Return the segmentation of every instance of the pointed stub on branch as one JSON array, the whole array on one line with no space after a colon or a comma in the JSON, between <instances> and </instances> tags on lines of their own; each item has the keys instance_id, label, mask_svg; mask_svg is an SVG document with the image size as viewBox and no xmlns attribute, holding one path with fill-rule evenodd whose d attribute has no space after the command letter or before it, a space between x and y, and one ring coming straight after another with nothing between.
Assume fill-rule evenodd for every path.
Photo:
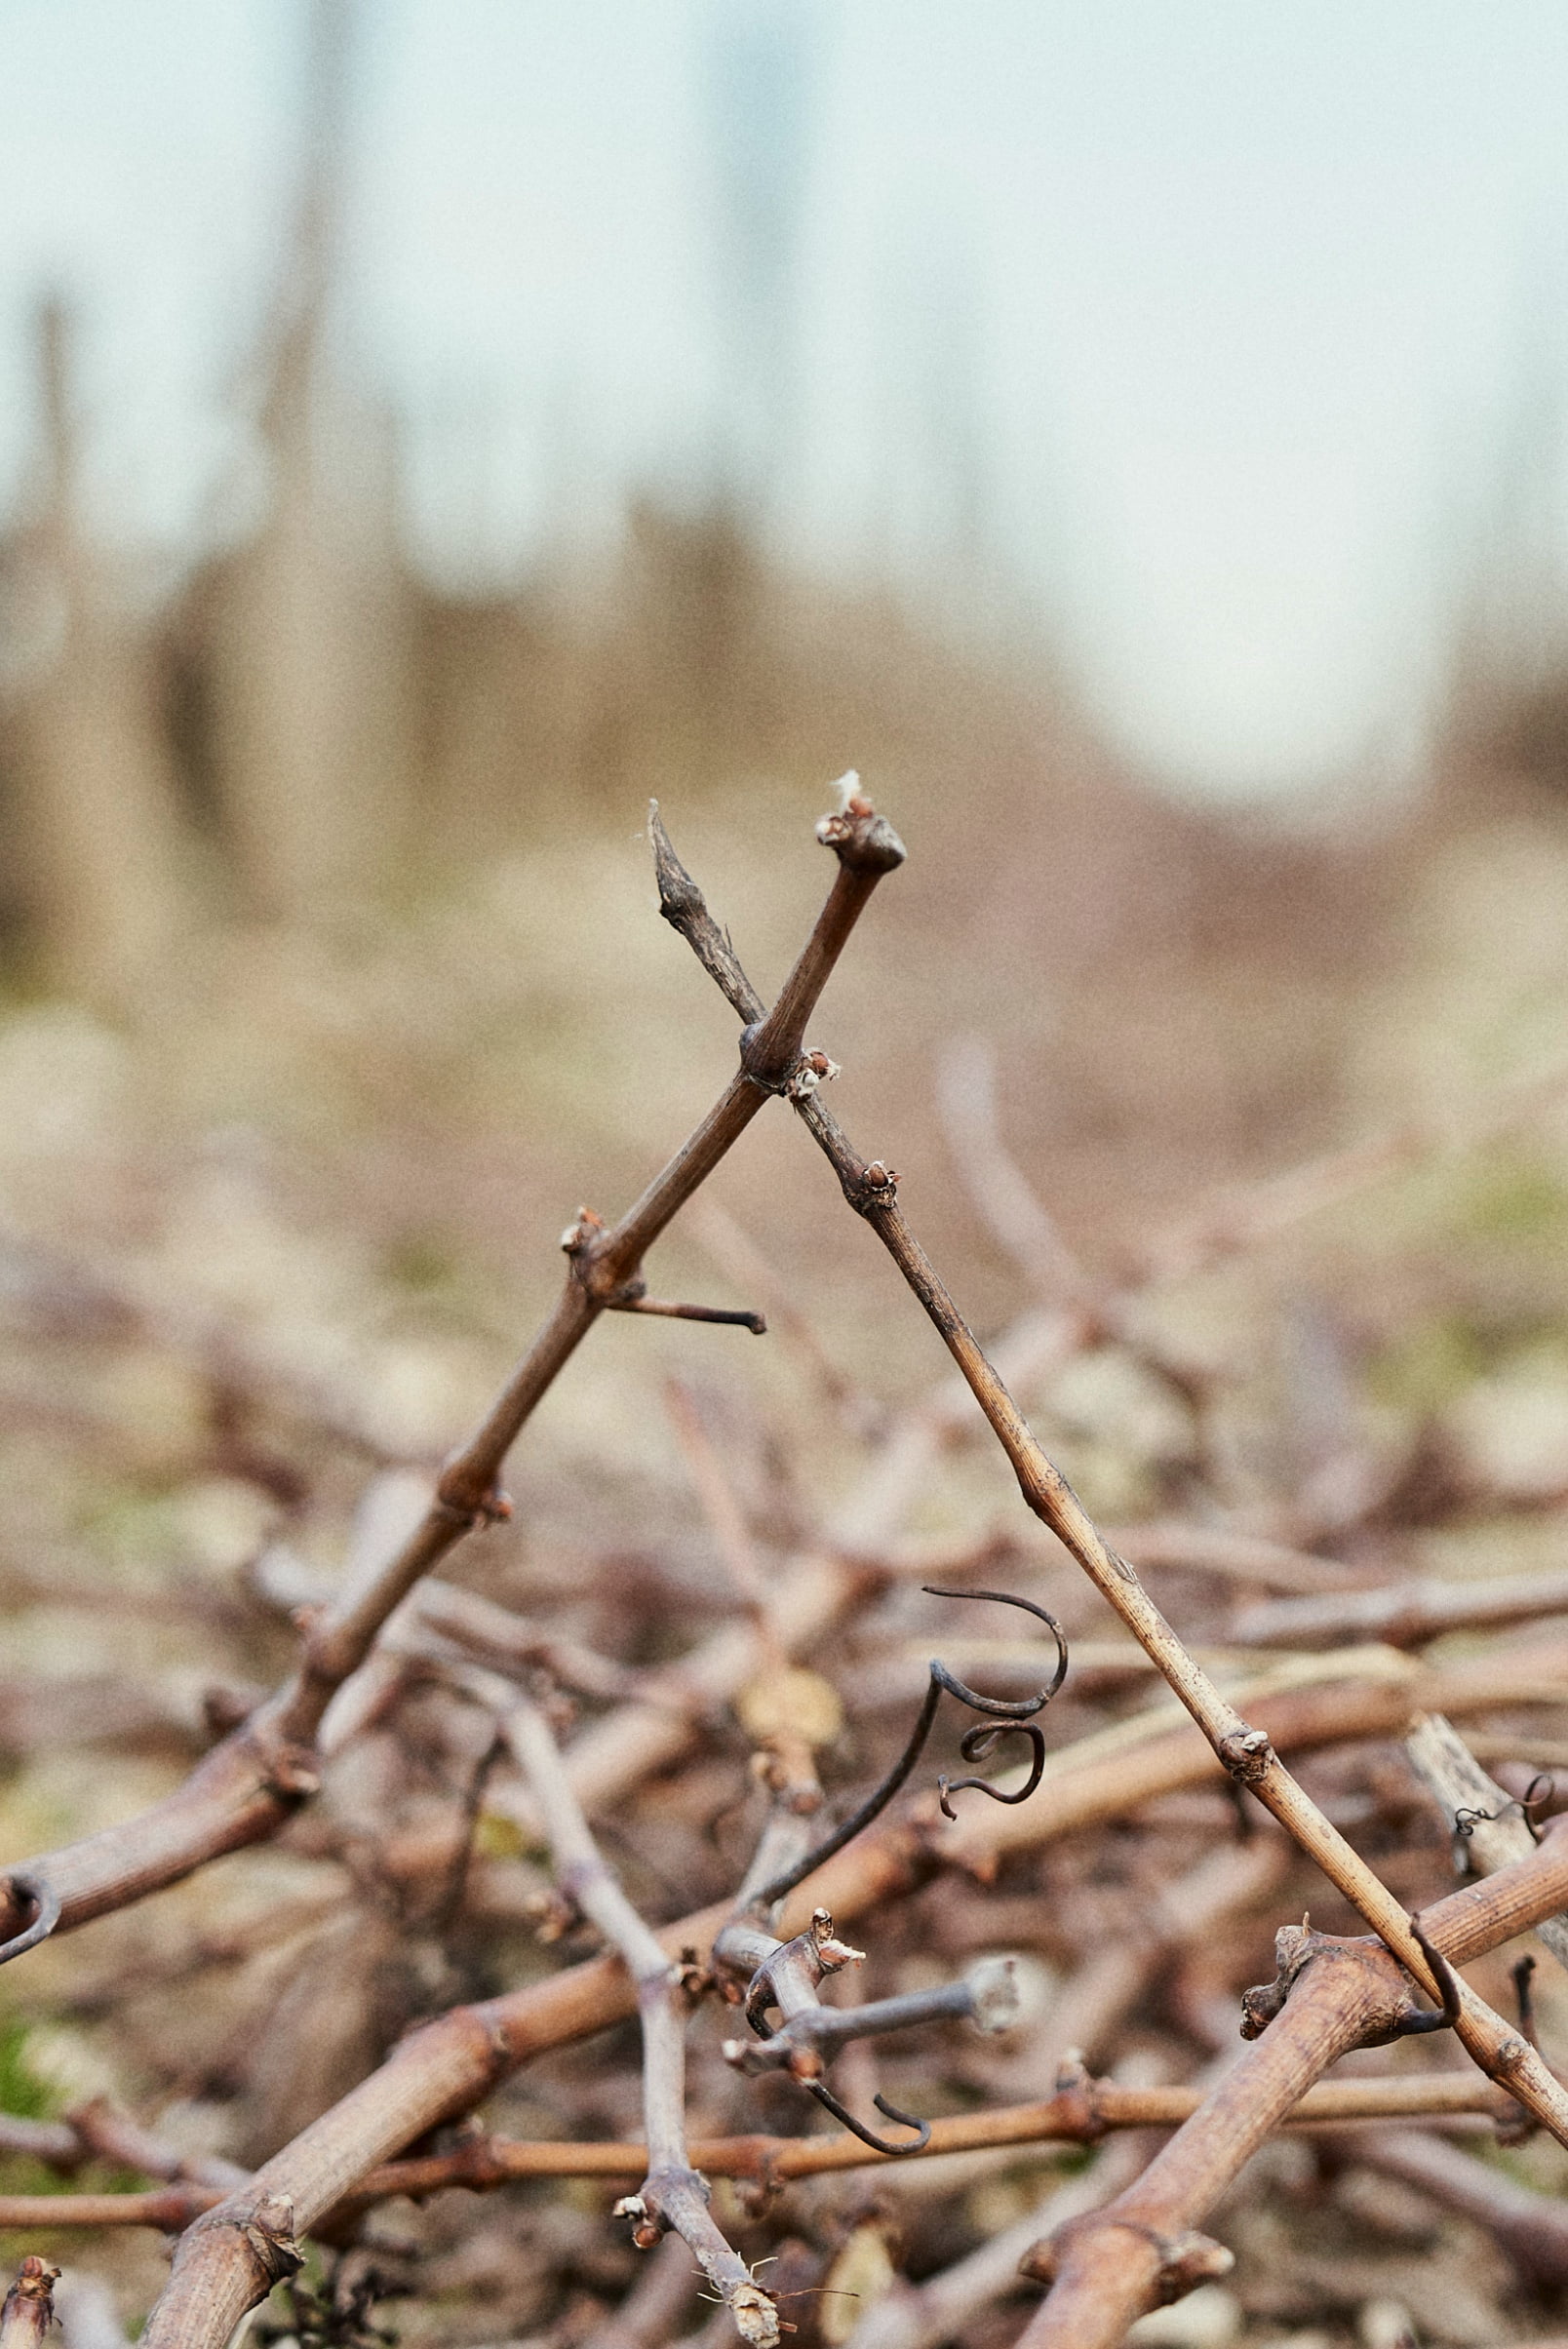
<instances>
[{"instance_id":1,"label":"pointed stub on branch","mask_svg":"<svg viewBox=\"0 0 1568 2349\"><path fill-rule=\"evenodd\" d=\"M686 920L707 914L706 902L700 889L675 854L655 797L648 803L648 835L653 853L655 879L659 893L661 916L675 926Z\"/></svg>"},{"instance_id":2,"label":"pointed stub on branch","mask_svg":"<svg viewBox=\"0 0 1568 2349\"><path fill-rule=\"evenodd\" d=\"M1235 2254L1223 2245L1194 2229L1168 2238L1139 2227L1130 2230L1155 2245L1159 2256L1155 2305L1169 2305L1201 2286L1227 2275L1235 2265ZM1019 2272L1031 2280L1048 2285L1055 2281L1067 2238L1077 2227L1107 2223L1090 2212L1087 2221L1072 2221L1033 2247L1020 2261Z\"/></svg>"},{"instance_id":3,"label":"pointed stub on branch","mask_svg":"<svg viewBox=\"0 0 1568 2349\"><path fill-rule=\"evenodd\" d=\"M766 1334L767 1326L764 1315L752 1310L726 1309L653 1298L635 1290L609 1300L608 1311L680 1319L718 1325L742 1327L759 1336Z\"/></svg>"},{"instance_id":4,"label":"pointed stub on branch","mask_svg":"<svg viewBox=\"0 0 1568 2349\"><path fill-rule=\"evenodd\" d=\"M786 2020L804 2007L816 2004L815 1992L825 1977L864 1962L865 1953L838 1939L830 1911L816 1908L805 1931L772 1949L751 1977L744 2001L747 2021L755 2031L770 2007L776 2007Z\"/></svg>"},{"instance_id":5,"label":"pointed stub on branch","mask_svg":"<svg viewBox=\"0 0 1568 2349\"><path fill-rule=\"evenodd\" d=\"M564 1252L573 1257L589 1254L607 1229L604 1218L591 1208L585 1205L580 1206L573 1221L562 1233L559 1245Z\"/></svg>"}]
</instances>

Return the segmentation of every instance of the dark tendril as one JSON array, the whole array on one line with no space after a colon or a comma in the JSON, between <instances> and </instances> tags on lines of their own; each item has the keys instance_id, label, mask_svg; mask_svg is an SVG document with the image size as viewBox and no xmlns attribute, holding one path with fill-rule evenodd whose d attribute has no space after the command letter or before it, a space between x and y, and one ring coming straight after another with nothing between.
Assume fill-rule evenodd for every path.
<instances>
[{"instance_id":1,"label":"dark tendril","mask_svg":"<svg viewBox=\"0 0 1568 2349\"><path fill-rule=\"evenodd\" d=\"M1510 1799L1495 1814L1469 1808L1456 1811L1454 1823L1455 1831L1461 1840L1468 1841L1478 1823L1496 1823L1514 1810L1518 1811L1535 1843L1540 1844L1542 1837L1539 1816L1555 1792L1554 1778L1548 1773L1538 1773L1532 1780L1523 1797Z\"/></svg>"},{"instance_id":2,"label":"dark tendril","mask_svg":"<svg viewBox=\"0 0 1568 2349\"><path fill-rule=\"evenodd\" d=\"M0 1966L36 1946L53 1934L59 1921L61 1910L61 1899L47 1883L20 1872L12 1871L6 1879L12 1891L31 1903L34 1911L32 1921L14 1938L0 1945Z\"/></svg>"},{"instance_id":3,"label":"dark tendril","mask_svg":"<svg viewBox=\"0 0 1568 2349\"><path fill-rule=\"evenodd\" d=\"M996 1590L958 1590L924 1585L927 1595L995 1601L1027 1611L1049 1628L1057 1647L1057 1665L1049 1684L1036 1696L1014 1702L986 1696L972 1690L936 1658L930 1662L928 1688L906 1748L883 1781L849 1818L791 1868L774 1877L754 1896L751 1906L757 1914L767 1910L855 1837L881 1814L909 1778L927 1741L944 1690L967 1707L991 1717L969 1728L959 1746L964 1761L982 1760L1001 1736L1018 1730L1030 1738L1034 1756L1028 1781L1018 1791L1008 1794L983 1778L969 1778L951 1785L945 1777L939 1780L939 1798L944 1815L953 1820L950 1794L973 1787L1003 1803L1023 1802L1039 1784L1045 1754L1043 1736L1032 1720L1059 1691L1069 1667L1067 1639L1052 1615L1030 1600Z\"/></svg>"},{"instance_id":4,"label":"dark tendril","mask_svg":"<svg viewBox=\"0 0 1568 2349\"><path fill-rule=\"evenodd\" d=\"M906 2156L921 2151L928 2142L931 2134L930 2123L901 2110L880 2094L873 2098L877 2109L886 2117L917 2133L913 2138L901 2141L882 2138L860 2123L830 2090L820 2080L803 2083L817 2101L867 2146L890 2157Z\"/></svg>"},{"instance_id":5,"label":"dark tendril","mask_svg":"<svg viewBox=\"0 0 1568 2349\"><path fill-rule=\"evenodd\" d=\"M931 2124L898 2108L879 2093L874 2097L875 2107L886 2117L917 2133L913 2138L904 2141L883 2139L862 2124L820 2079L805 2078L799 2083L850 2133L869 2147L891 2158L921 2152L929 2141ZM763 1967L753 1980L745 2008L746 2017L756 2035L766 2040L776 2035L766 2018L765 2010L772 1997L772 1986Z\"/></svg>"},{"instance_id":6,"label":"dark tendril","mask_svg":"<svg viewBox=\"0 0 1568 2349\"><path fill-rule=\"evenodd\" d=\"M989 1755L999 1739L1013 1733L1022 1734L1032 1742L1032 1760L1029 1776L1023 1784L1010 1794L982 1777L971 1777L951 1782L944 1773L938 1780L939 1808L950 1821L957 1818L950 1796L972 1787L1002 1803L1013 1806L1026 1800L1039 1784L1044 1765L1045 1749L1042 1732L1032 1723L1005 1722L994 1724L979 1724L964 1733L960 1742L960 1751L965 1761L979 1761Z\"/></svg>"}]
</instances>

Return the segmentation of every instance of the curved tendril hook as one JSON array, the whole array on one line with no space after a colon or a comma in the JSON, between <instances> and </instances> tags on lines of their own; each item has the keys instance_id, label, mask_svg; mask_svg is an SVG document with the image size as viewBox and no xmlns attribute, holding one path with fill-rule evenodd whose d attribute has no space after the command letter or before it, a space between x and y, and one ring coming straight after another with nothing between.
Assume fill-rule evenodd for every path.
<instances>
[{"instance_id":1,"label":"curved tendril hook","mask_svg":"<svg viewBox=\"0 0 1568 2349\"><path fill-rule=\"evenodd\" d=\"M937 1781L939 1808L950 1821L958 1819L951 1797L958 1792L973 1788L1005 1805L1014 1806L1026 1801L1039 1785L1045 1762L1045 1745L1042 1732L1033 1723L1009 1721L993 1724L980 1723L965 1733L960 1742L960 1751L965 1762L984 1759L1001 1737L1020 1733L1032 1742L1032 1760L1028 1777L1018 1788L1010 1793L983 1777L968 1777L953 1782L944 1773Z\"/></svg>"},{"instance_id":2,"label":"curved tendril hook","mask_svg":"<svg viewBox=\"0 0 1568 2349\"><path fill-rule=\"evenodd\" d=\"M1495 1823L1508 1816L1510 1811L1517 1809L1534 1841L1539 1845L1543 1838L1539 1815L1555 1792L1555 1782L1552 1774L1544 1772L1536 1775L1531 1781L1523 1797L1509 1799L1496 1814L1464 1807L1455 1813L1455 1832L1462 1841L1468 1841L1479 1823Z\"/></svg>"},{"instance_id":3,"label":"curved tendril hook","mask_svg":"<svg viewBox=\"0 0 1568 2349\"><path fill-rule=\"evenodd\" d=\"M1059 1691L1069 1666L1069 1652L1065 1636L1055 1619L1040 1605L1017 1595L990 1589L955 1589L943 1586L921 1586L924 1594L958 1599L995 1601L1026 1611L1048 1627L1057 1647L1057 1664L1052 1678L1037 1698L1009 1701L987 1697L970 1689L943 1664L933 1660L931 1668L950 1692L970 1708L1007 1719L1026 1720L1040 1711Z\"/></svg>"},{"instance_id":4,"label":"curved tendril hook","mask_svg":"<svg viewBox=\"0 0 1568 2349\"><path fill-rule=\"evenodd\" d=\"M921 2152L930 2139L932 2124L899 2109L879 2093L874 2098L876 2108L887 2118L917 2132L913 2139L902 2141L882 2138L858 2121L832 2092L819 2081L806 2081L801 2084L858 2139L879 2152L894 2158Z\"/></svg>"},{"instance_id":5,"label":"curved tendril hook","mask_svg":"<svg viewBox=\"0 0 1568 2349\"><path fill-rule=\"evenodd\" d=\"M971 1689L939 1661L932 1659L926 1693L906 1747L879 1787L846 1820L800 1860L760 1889L749 1903L753 1913L763 1914L847 1844L880 1815L907 1781L926 1742L944 1690L969 1708L990 1717L966 1732L960 1748L965 1760L979 1760L1006 1731L1021 1729L1032 1739L1034 1754L1031 1776L1021 1790L1010 1795L978 1777L951 1786L945 1778L939 1781L939 1799L946 1817L954 1818L949 1795L971 1785L1007 1804L1020 1802L1037 1788L1044 1767L1043 1735L1029 1724L1060 1689L1069 1665L1067 1641L1055 1619L1033 1601L998 1590L959 1590L923 1585L927 1595L996 1601L1027 1611L1049 1628L1057 1646L1057 1664L1050 1682L1036 1697L1013 1701L987 1697Z\"/></svg>"},{"instance_id":6,"label":"curved tendril hook","mask_svg":"<svg viewBox=\"0 0 1568 2349\"><path fill-rule=\"evenodd\" d=\"M1538 1774L1532 1779L1520 1803L1521 1815L1535 1842L1539 1845L1544 1838L1539 1817L1555 1793L1555 1781L1551 1774L1544 1772Z\"/></svg>"},{"instance_id":7,"label":"curved tendril hook","mask_svg":"<svg viewBox=\"0 0 1568 2349\"><path fill-rule=\"evenodd\" d=\"M921 2151L930 2139L931 2124L897 2107L878 2093L873 2101L882 2115L918 2133L910 2141L883 2140L858 2121L820 2079L805 2078L798 2083L862 2142L886 2156L897 2157ZM776 2036L773 2027L766 2019L765 2008L772 1998L770 1983L759 1994L760 1976L755 1978L745 2008L746 2017L756 2035L765 2040Z\"/></svg>"},{"instance_id":8,"label":"curved tendril hook","mask_svg":"<svg viewBox=\"0 0 1568 2349\"><path fill-rule=\"evenodd\" d=\"M22 1872L11 1871L4 1879L13 1891L32 1902L35 1912L32 1922L11 1939L0 1944L0 1966L38 1945L53 1934L59 1922L61 1911L61 1898L46 1883Z\"/></svg>"}]
</instances>

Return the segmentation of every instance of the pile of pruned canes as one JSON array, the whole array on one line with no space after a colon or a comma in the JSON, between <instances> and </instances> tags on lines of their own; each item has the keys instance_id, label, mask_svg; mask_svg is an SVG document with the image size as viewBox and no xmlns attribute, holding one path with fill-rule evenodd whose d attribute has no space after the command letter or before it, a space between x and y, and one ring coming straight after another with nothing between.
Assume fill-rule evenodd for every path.
<instances>
[{"instance_id":1,"label":"pile of pruned canes","mask_svg":"<svg viewBox=\"0 0 1568 2349\"><path fill-rule=\"evenodd\" d=\"M550 1933L598 1952L420 2020L357 2086L255 2169L189 2155L102 2104L53 2120L0 2121L2 2143L69 2173L107 2160L150 2185L4 2199L4 2228L157 2227L172 2237L172 2271L141 2336L150 2349L220 2349L247 2314L318 2254L341 2278L389 2207L446 2210L446 2241L500 2210L526 2235L544 2180L604 2180L593 2225L647 2256L615 2310L555 2323L554 2340L650 2344L681 2336L696 2283L720 2305L698 2324L765 2349L785 2330L887 2349L970 2337L1076 2349L1118 2343L1138 2317L1228 2275L1234 2254L1205 2225L1246 2163L1280 2131L1360 2163L1492 2230L1535 2289L1568 2281L1568 2225L1548 2198L1462 2149L1463 2135L1568 2137L1568 2094L1535 2046L1524 1966L1516 2018L1493 2010L1459 1970L1533 1928L1567 1954L1568 1829L1489 1781L1449 1721L1568 1692L1568 1655L1542 1638L1428 1663L1413 1654L1454 1626L1506 1629L1565 1604L1555 1586L1372 1585L1313 1550L1175 1522L1147 1529L1146 1563L1274 1591L1229 1619L1219 1676L1198 1661L1047 1457L909 1224L893 1170L855 1149L823 1099L834 1065L807 1041L808 1023L851 930L905 848L849 778L843 808L816 827L837 870L811 935L769 1009L652 814L660 906L741 1021L739 1065L707 1115L618 1224L577 1214L559 1301L476 1431L409 1506L410 1477L384 1479L334 1596L298 1609L297 1664L159 1804L123 1825L10 1868L2 1881L6 1961L308 1820L355 1741L385 1734L410 1684L448 1706L555 1879ZM741 1606L674 1664L639 1671L435 1574L460 1543L508 1515L501 1470L526 1421L604 1312L763 1322L647 1294L647 1252L771 1100L787 1104L828 1161L847 1206L891 1257L961 1376L886 1429L855 1510L767 1572L720 1453L687 1404L682 1440ZM1023 1499L1137 1645L1088 1641L1074 1664L1052 1614L985 1571L999 1545L952 1554L924 1611L891 1534L907 1498L973 1407L1006 1454ZM721 1712L753 1747L730 1770L751 1841L723 1898L654 1925L622 1886L636 1872L637 1804L655 1781L676 1786ZM1055 2146L1093 2149L1044 2199L958 2257L845 2267L829 2189L964 2194L969 2179ZM1413 1913L1306 1790L1290 1760L1405 1738L1419 1784L1396 1824L1445 1869L1456 1828L1467 1880ZM1223 1991L1245 2045L1196 2085L1096 2077L1081 2057L1150 1992L1194 1980ZM1364 1931L1279 1930L1275 1979L1236 2000L1223 1964L1232 1926L1280 1899L1291 1869L1325 1881ZM1126 1295L1060 1278L1054 1311L1026 1316L997 1350L1022 1372L1094 1342L1140 1344ZM566 2050L638 2021L642 2125L615 2138L589 2097L575 2136ZM863 1799L825 1797L817 1760L843 1734L831 1657L854 1635L868 1712L858 1754L882 1750L886 1770ZM985 1624L992 1695L934 1662L912 1732L877 1724L909 1698L909 1624ZM474 2118L522 2066L551 2063L561 2133L513 2137ZM1039 1867L1115 1822L1132 1859L1115 1895L1083 1870L1053 1908ZM29 2256L6 2303L0 2341L41 2338L55 2269ZM926 1958L892 1994L853 2003L853 1938ZM1002 1222L1038 1213L982 1116L970 1136ZM900 2047L928 2051L909 2077L948 2109L923 2117L874 2086ZM350 2341L370 2303L347 2283L295 2330ZM1057 1963L1056 1999L1021 2016L1018 1948ZM921 1754L939 1719L971 1768L931 1787ZM1392 2055L1326 2077L1344 2056L1422 2035L1432 2060ZM689 2115L747 2111L774 2126L699 2137ZM1040 1718L1063 1679L1074 1735L1048 1748ZM1151 1666L1186 1710L1148 1700ZM1042 2093L1007 2103L1008 2078Z\"/></svg>"}]
</instances>

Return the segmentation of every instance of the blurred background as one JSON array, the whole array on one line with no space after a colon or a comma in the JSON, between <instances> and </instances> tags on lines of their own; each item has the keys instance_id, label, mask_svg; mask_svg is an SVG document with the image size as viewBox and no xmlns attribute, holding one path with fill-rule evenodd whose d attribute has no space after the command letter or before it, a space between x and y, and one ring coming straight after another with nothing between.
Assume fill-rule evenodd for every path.
<instances>
[{"instance_id":1,"label":"blurred background","mask_svg":"<svg viewBox=\"0 0 1568 2349\"><path fill-rule=\"evenodd\" d=\"M767 987L783 970L823 884L808 824L850 763L912 845L822 1012L851 1130L894 1160L983 1320L1016 1283L959 1185L936 1064L970 1037L996 1055L1001 1126L1076 1248L1110 1272L1208 1190L1409 1121L1463 1122L1495 1088L1551 1067L1568 986L1568 520L1561 294L1568 280L1568 26L1553 8L1296 7L889 7L869 0L592 0L565 15L525 0L79 0L0 4L0 1199L9 1229L193 1294L308 1359L361 1347L395 1444L444 1443L555 1277L548 1241L582 1195L613 1211L707 1098L731 1054L725 1013L652 912L643 810L652 794ZM892 1293L789 1134L743 1151L718 1190L882 1384L919 1375L882 1343ZM1549 1229L1561 1172L1549 1103L1499 1148ZM1322 1278L1374 1312L1364 1266Z\"/></svg>"}]
</instances>

